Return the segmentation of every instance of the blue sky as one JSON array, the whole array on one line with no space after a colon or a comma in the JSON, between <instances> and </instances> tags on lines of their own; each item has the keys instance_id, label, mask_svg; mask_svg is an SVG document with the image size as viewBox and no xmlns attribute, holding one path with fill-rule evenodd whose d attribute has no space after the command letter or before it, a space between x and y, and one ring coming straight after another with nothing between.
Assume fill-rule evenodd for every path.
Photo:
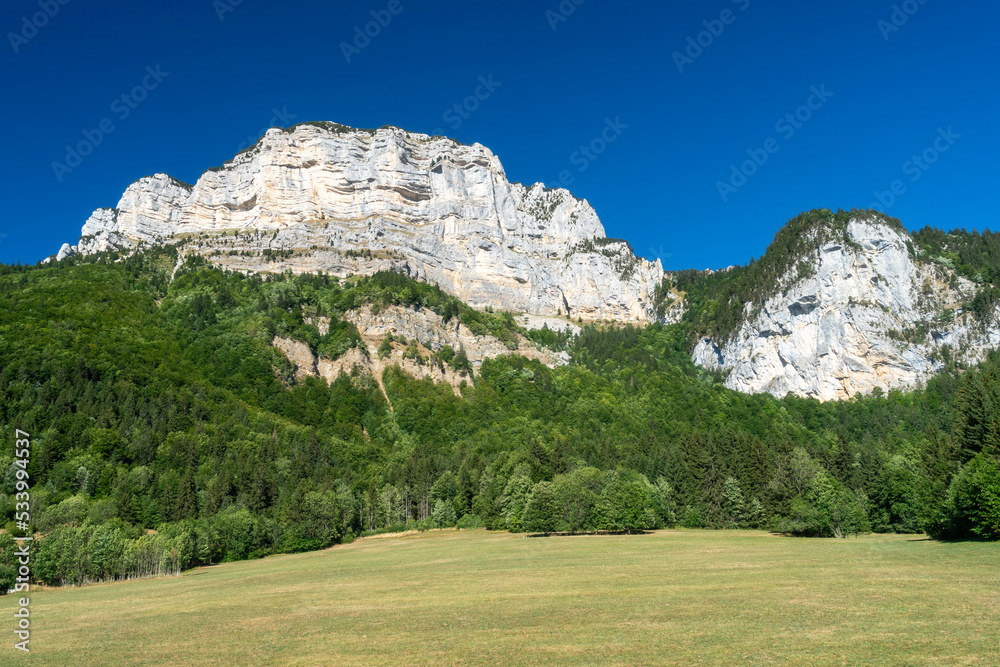
<instances>
[{"instance_id":1,"label":"blue sky","mask_svg":"<svg viewBox=\"0 0 1000 667\"><path fill-rule=\"evenodd\" d=\"M784 221L808 208L865 206L894 199L886 210L909 226L998 228L995 198L1000 141L997 25L1000 9L996 3L894 2L780 3L749 0L614 3L585 0L443 2L408 0L362 2L231 0L178 0L168 3L73 0L5 0L0 13L5 158L0 169L4 213L0 228L0 261L33 263L75 239L92 209L115 205L128 184L147 173L164 172L191 183L207 168L221 164L269 126L325 119L361 127L396 126L485 144L500 156L512 181L560 183L595 205L609 235L628 239L640 255L661 258L668 269L720 267L759 257ZM363 49L343 49L375 17L386 23ZM69 172L66 147L97 136L104 136ZM460 115L453 109L478 90L485 98Z\"/></svg>"}]
</instances>

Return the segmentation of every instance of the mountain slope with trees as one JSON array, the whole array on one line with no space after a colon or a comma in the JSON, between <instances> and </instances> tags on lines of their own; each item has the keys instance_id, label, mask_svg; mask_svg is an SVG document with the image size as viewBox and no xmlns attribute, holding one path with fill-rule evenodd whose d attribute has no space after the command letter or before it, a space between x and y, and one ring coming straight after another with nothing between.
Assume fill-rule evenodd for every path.
<instances>
[{"instance_id":1,"label":"mountain slope with trees","mask_svg":"<svg viewBox=\"0 0 1000 667\"><path fill-rule=\"evenodd\" d=\"M390 367L382 378L386 395L370 375L296 379L287 359L269 344L277 332L307 342L314 350L335 357L357 344L357 331L336 316L362 304L408 304L472 322L500 338L516 326L508 314L477 312L429 285L391 274L343 281L324 275L247 275L219 270L194 257L177 267L177 249L165 245L122 258L112 252L35 267L0 266L0 430L13 445L15 428L31 433L30 488L38 581L65 584L162 574L202 564L320 548L373 531L451 525L522 531L632 531L668 526L769 528L801 535L840 536L867 531L929 532L937 538L1000 538L999 357L967 372L953 365L920 390L831 402L736 393L722 386L719 376L691 364L688 325L585 328L578 337L546 341L569 350L573 362L555 369L519 356L488 358L460 393ZM0 452L0 514L8 532L0 536L4 580L11 580L17 472L13 448ZM317 313L332 320L325 335L307 321Z\"/></svg>"}]
</instances>

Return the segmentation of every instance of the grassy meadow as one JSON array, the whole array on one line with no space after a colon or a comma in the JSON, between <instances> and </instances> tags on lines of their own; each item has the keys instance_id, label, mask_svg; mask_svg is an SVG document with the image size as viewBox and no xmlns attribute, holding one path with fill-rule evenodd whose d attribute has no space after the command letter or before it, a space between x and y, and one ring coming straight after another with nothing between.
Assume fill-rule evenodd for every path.
<instances>
[{"instance_id":1,"label":"grassy meadow","mask_svg":"<svg viewBox=\"0 0 1000 667\"><path fill-rule=\"evenodd\" d=\"M13 649L13 594L0 599L3 665L349 665L451 664L964 665L1000 665L1000 544L940 543L918 536L874 535L844 540L791 538L750 531L665 531L633 536L530 537L500 532L446 530L365 539L323 551L199 568L171 578L32 592L31 656Z\"/></svg>"}]
</instances>

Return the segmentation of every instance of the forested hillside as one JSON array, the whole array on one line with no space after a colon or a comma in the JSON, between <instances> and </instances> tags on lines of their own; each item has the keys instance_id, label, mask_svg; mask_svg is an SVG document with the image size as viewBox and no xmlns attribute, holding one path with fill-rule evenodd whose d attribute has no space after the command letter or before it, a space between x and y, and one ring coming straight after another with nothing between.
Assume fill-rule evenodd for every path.
<instances>
[{"instance_id":1,"label":"forested hillside","mask_svg":"<svg viewBox=\"0 0 1000 667\"><path fill-rule=\"evenodd\" d=\"M177 267L177 249L163 246L121 259L111 253L35 267L0 266L0 431L9 445L0 450L3 572L0 591L9 588L16 498L15 428L30 434L30 491L36 559L32 575L46 584L74 583L172 572L199 564L320 548L372 531L448 525L534 531L631 531L665 526L769 528L802 535L839 536L866 531L928 532L940 538L1000 538L1000 383L997 357L972 372L950 368L919 391L831 402L735 393L688 359L692 322L669 326L588 328L572 339L545 330L529 334L538 342L570 350L572 363L554 369L515 355L490 359L473 372L460 350L441 350L422 363L449 364L469 374L461 394L390 368L381 380L357 373L328 384L320 378L296 379L287 357L269 345L276 333L306 342L315 354L333 358L358 345L358 331L337 316L364 303L427 308L505 341L520 330L509 314L476 312L435 288L391 273L339 281L328 276L248 276L220 271L193 257ZM310 323L317 314L332 318L327 334ZM738 288L755 300L759 290L751 285Z\"/></svg>"}]
</instances>

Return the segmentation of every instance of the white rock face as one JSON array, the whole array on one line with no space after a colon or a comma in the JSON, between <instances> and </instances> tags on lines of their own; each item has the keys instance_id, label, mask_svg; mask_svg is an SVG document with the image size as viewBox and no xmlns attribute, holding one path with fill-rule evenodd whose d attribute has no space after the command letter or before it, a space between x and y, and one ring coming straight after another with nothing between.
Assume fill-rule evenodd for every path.
<instances>
[{"instance_id":1,"label":"white rock face","mask_svg":"<svg viewBox=\"0 0 1000 667\"><path fill-rule=\"evenodd\" d=\"M565 318L524 314L517 318L518 324L529 330L540 330L544 328L557 332L563 332L567 331L572 335L579 334L582 328L575 323Z\"/></svg>"},{"instance_id":2,"label":"white rock face","mask_svg":"<svg viewBox=\"0 0 1000 667\"><path fill-rule=\"evenodd\" d=\"M342 275L393 268L436 284L471 305L543 315L567 314L587 320L649 321L655 287L663 277L662 266L635 257L627 243L605 239L603 227L591 205L565 191L509 183L499 159L487 148L390 128L367 132L330 124L323 128L305 124L289 130L270 129L257 145L217 170L207 171L193 187L159 173L129 185L115 209L97 209L85 225L77 249L86 254L196 236L188 246L218 264L244 271L326 272ZM261 256L264 251L284 251L278 255Z\"/></svg>"},{"instance_id":3,"label":"white rock face","mask_svg":"<svg viewBox=\"0 0 1000 667\"><path fill-rule=\"evenodd\" d=\"M884 390L911 387L941 369L941 347L949 344L955 356L974 363L1000 341L1000 332L994 327L984 327L962 311L960 305L975 294L975 285L959 277L955 289L949 286L950 273L936 265L915 261L907 245L908 236L876 220L851 220L846 231L854 244L831 242L821 245L814 256L801 258L815 269L813 276L803 279L785 275L786 292L767 301L759 314L744 323L733 339L719 345L705 338L695 348L692 360L705 367L731 371L725 385L744 392L768 392L778 397L790 392L823 400L842 399L880 387Z\"/></svg>"},{"instance_id":4,"label":"white rock face","mask_svg":"<svg viewBox=\"0 0 1000 667\"><path fill-rule=\"evenodd\" d=\"M75 254L75 248L71 246L67 243L64 243L61 247L59 251L56 256L56 261L60 261L66 258Z\"/></svg>"},{"instance_id":5,"label":"white rock face","mask_svg":"<svg viewBox=\"0 0 1000 667\"><path fill-rule=\"evenodd\" d=\"M376 313L367 305L362 308L345 313L342 318L353 323L369 346L372 357L377 356L377 349L386 335L403 336L411 340L417 340L427 351L438 352L445 346L451 346L455 351L464 350L472 366L477 369L485 359L507 354L515 354L540 361L551 367L562 364L564 358L546 349L539 349L530 341L518 335L516 348L510 349L501 341L489 335L476 336L456 317L445 323L439 315L428 309L417 309L399 306L386 306Z\"/></svg>"},{"instance_id":6,"label":"white rock face","mask_svg":"<svg viewBox=\"0 0 1000 667\"><path fill-rule=\"evenodd\" d=\"M94 211L81 230L81 237L76 247L83 254L88 254L127 247L131 247L131 241L118 232L117 223L118 209L103 208Z\"/></svg>"}]
</instances>

